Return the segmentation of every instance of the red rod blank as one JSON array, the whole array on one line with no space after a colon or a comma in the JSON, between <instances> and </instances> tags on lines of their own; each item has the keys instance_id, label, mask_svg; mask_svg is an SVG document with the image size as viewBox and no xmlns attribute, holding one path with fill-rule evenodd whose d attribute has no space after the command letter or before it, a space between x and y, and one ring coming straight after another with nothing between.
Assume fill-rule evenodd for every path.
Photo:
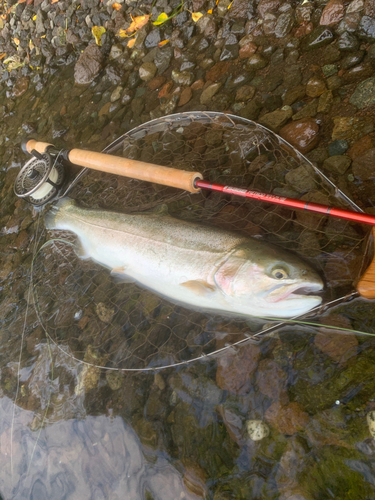
<instances>
[{"instance_id":1,"label":"red rod blank","mask_svg":"<svg viewBox=\"0 0 375 500\"><path fill-rule=\"evenodd\" d=\"M368 224L375 226L375 216L363 213L346 210L335 207L331 207L315 203L302 201L295 199L257 192L255 191L212 183L202 180L196 180L194 185L198 188L221 192L242 197L254 199L270 203L286 206L292 208L304 210L325 215L328 215L356 222Z\"/></svg>"}]
</instances>

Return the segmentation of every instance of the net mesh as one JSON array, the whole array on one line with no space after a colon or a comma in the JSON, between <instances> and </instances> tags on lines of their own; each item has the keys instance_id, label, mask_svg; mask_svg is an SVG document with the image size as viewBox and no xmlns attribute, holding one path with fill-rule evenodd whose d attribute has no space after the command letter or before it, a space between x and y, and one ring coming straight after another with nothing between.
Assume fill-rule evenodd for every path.
<instances>
[{"instance_id":1,"label":"net mesh","mask_svg":"<svg viewBox=\"0 0 375 500\"><path fill-rule=\"evenodd\" d=\"M216 352L259 330L259 324L190 310L173 304L136 284L116 284L107 269L91 261L78 258L69 242L74 243L74 234L59 231L51 236L61 238L41 248L34 259L33 278L34 300L42 326L56 343L67 346L77 359L109 368L144 370L188 362ZM70 191L69 196L85 207L107 209L118 212L142 212L166 205L171 216L212 225L264 240L296 252L311 262L327 282L323 301L331 301L351 291L361 269L367 233L360 225L266 203L207 191L194 194L163 186L87 170ZM229 115L197 112L172 115L144 124L125 134L106 149L106 153L185 170L202 172L204 180L325 204L355 209L325 176L304 157L275 134L253 122ZM40 237L40 244L52 238L44 229Z\"/></svg>"}]
</instances>

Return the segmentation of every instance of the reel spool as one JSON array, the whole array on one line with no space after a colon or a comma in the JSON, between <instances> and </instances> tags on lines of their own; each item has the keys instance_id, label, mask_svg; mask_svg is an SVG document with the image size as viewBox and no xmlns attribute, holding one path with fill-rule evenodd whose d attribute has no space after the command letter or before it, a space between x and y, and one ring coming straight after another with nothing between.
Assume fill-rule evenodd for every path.
<instances>
[{"instance_id":1,"label":"reel spool","mask_svg":"<svg viewBox=\"0 0 375 500\"><path fill-rule=\"evenodd\" d=\"M27 201L36 206L40 206L46 203L55 197L63 183L64 179L64 168L62 164L56 161L53 163L50 155L46 153L41 154L34 150L32 153L35 156L27 162L22 168L15 181L14 192L18 197L27 199Z\"/></svg>"}]
</instances>

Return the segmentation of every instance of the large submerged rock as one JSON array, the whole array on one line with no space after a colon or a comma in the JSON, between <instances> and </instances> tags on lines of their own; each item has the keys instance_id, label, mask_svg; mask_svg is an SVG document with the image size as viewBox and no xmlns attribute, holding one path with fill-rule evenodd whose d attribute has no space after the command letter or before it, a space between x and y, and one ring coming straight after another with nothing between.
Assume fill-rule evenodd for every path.
<instances>
[{"instance_id":1,"label":"large submerged rock","mask_svg":"<svg viewBox=\"0 0 375 500\"><path fill-rule=\"evenodd\" d=\"M74 72L74 79L76 84L85 85L91 83L99 73L102 68L103 58L99 48L96 44L91 44L84 50L75 65Z\"/></svg>"}]
</instances>

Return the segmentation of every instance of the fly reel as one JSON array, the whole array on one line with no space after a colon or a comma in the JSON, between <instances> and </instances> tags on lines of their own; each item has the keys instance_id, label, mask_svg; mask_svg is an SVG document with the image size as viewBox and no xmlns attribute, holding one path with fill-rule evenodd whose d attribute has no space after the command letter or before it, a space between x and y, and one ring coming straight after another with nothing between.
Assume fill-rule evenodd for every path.
<instances>
[{"instance_id":1,"label":"fly reel","mask_svg":"<svg viewBox=\"0 0 375 500\"><path fill-rule=\"evenodd\" d=\"M58 161L52 161L51 155L46 152L41 154L34 150L32 152L33 156L22 168L15 181L14 190L15 194L19 197L24 198L32 204L36 206L40 206L48 202L56 196L64 181L64 166Z\"/></svg>"}]
</instances>

